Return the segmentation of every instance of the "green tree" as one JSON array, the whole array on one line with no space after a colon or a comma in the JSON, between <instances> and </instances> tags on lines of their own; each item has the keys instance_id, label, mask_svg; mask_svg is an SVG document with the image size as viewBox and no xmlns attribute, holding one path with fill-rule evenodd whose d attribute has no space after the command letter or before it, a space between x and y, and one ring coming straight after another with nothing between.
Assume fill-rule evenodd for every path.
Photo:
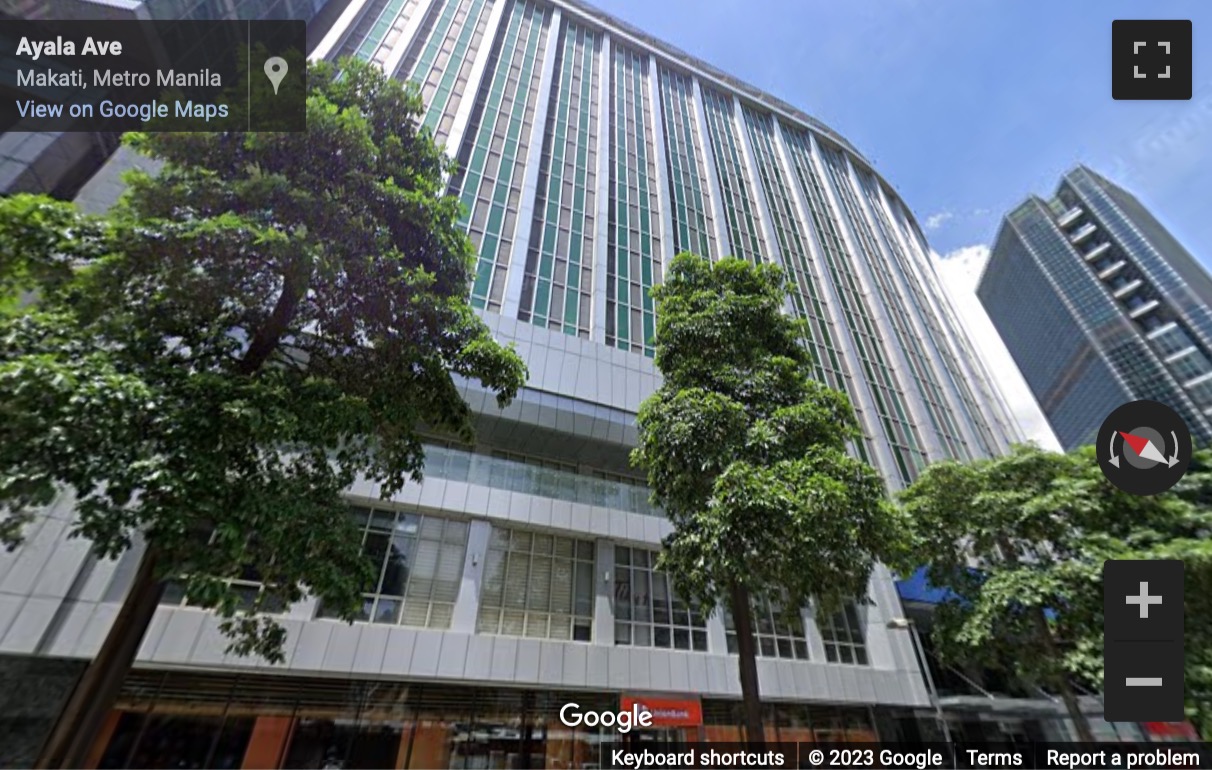
<instances>
[{"instance_id":1,"label":"green tree","mask_svg":"<svg viewBox=\"0 0 1212 770\"><path fill-rule=\"evenodd\" d=\"M658 566L670 573L682 592L708 609L727 604L736 626L747 736L755 744L764 740L751 615L752 601L763 596L776 601L787 613L796 613L812 597L822 612L834 611L846 600L864 596L875 561L895 562L907 531L900 512L887 501L881 478L871 467L847 454L847 442L858 439L856 420L848 398L813 379L814 361L803 343L804 325L781 311L786 297L781 269L728 257L716 263L686 253L674 259L664 285L653 291L658 317L655 360L664 384L642 404L638 418L640 440L631 460L646 471L655 502L663 507L675 530L665 541Z\"/></svg>"},{"instance_id":2,"label":"green tree","mask_svg":"<svg viewBox=\"0 0 1212 770\"><path fill-rule=\"evenodd\" d=\"M525 381L525 366L514 352L498 345L467 302L474 250L459 224L460 204L443 194L448 162L419 122L420 98L370 66L349 62L311 66L306 132L158 134L133 137L136 147L167 164L158 176L133 175L123 202L105 219L82 217L66 204L23 195L0 202L0 294L33 289L37 303L0 317L0 501L5 540L14 547L31 512L67 488L77 497L76 534L89 539L97 555L114 558L140 539L147 543L137 577L111 632L62 715L40 765L76 767L130 666L168 577L183 580L190 602L217 610L234 651L280 661L284 630L258 611L269 601L296 601L308 592L351 619L373 577L340 496L359 475L379 481L386 497L424 469L419 429L470 437L473 422L454 377L476 378L506 403ZM228 579L253 573L267 588L250 606L228 586Z\"/></svg>"},{"instance_id":3,"label":"green tree","mask_svg":"<svg viewBox=\"0 0 1212 770\"><path fill-rule=\"evenodd\" d=\"M1015 446L1007 456L965 463L943 462L931 465L900 497L916 531L916 562L926 565L931 584L951 589L954 595L937 609L933 634L941 657L951 663L1006 671L1028 686L1038 686L1059 694L1083 742L1093 739L1074 692L1074 681L1101 688L1103 628L1102 566L1105 559L1183 558L1187 565L1187 618L1202 610L1203 642L1188 638L1188 650L1207 645L1207 595L1196 586L1208 583L1209 547L1206 534L1212 529L1212 510L1197 500L1209 490L1208 456L1194 464L1181 487L1164 494L1145 498L1122 493L1103 478L1091 446L1064 455L1029 446ZM1188 668L1205 666L1205 697L1207 655L1188 656Z\"/></svg>"}]
</instances>

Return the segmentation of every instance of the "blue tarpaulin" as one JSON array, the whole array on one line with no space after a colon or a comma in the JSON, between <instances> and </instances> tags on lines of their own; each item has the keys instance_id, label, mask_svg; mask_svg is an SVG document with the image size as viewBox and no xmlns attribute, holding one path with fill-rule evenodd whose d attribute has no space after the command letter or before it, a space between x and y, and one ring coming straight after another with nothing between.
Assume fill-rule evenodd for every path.
<instances>
[{"instance_id":1,"label":"blue tarpaulin","mask_svg":"<svg viewBox=\"0 0 1212 770\"><path fill-rule=\"evenodd\" d=\"M929 604L939 604L956 596L949 588L938 588L931 585L926 576L926 567L920 567L908 578L896 581L897 590L901 600Z\"/></svg>"}]
</instances>

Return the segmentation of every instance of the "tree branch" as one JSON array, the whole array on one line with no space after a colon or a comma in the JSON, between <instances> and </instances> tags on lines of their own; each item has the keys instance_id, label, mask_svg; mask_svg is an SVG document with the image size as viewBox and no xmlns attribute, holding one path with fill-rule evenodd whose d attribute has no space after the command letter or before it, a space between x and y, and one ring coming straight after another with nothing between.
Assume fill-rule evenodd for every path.
<instances>
[{"instance_id":1,"label":"tree branch","mask_svg":"<svg viewBox=\"0 0 1212 770\"><path fill-rule=\"evenodd\" d=\"M292 263L291 268L284 276L283 289L267 322L255 333L247 351L236 367L239 373L247 376L257 372L277 347L282 337L288 329L297 311L300 300L306 293L310 283L310 271L307 267L304 259L300 258Z\"/></svg>"}]
</instances>

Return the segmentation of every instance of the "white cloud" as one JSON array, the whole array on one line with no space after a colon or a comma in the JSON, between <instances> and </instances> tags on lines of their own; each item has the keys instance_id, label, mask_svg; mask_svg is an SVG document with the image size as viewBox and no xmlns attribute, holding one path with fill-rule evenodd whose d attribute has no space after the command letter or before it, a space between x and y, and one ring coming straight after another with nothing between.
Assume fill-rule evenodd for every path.
<instances>
[{"instance_id":1,"label":"white cloud","mask_svg":"<svg viewBox=\"0 0 1212 770\"><path fill-rule=\"evenodd\" d=\"M1018 368L975 293L977 283L990 253L986 245L973 245L958 249L944 256L932 255L936 269L952 301L961 322L968 332L972 344L989 372L994 374L994 385L999 388L1026 438L1047 449L1060 450L1060 445Z\"/></svg>"},{"instance_id":2,"label":"white cloud","mask_svg":"<svg viewBox=\"0 0 1212 770\"><path fill-rule=\"evenodd\" d=\"M925 222L925 229L933 231L938 229L949 220L954 217L954 212L946 210L928 216Z\"/></svg>"}]
</instances>

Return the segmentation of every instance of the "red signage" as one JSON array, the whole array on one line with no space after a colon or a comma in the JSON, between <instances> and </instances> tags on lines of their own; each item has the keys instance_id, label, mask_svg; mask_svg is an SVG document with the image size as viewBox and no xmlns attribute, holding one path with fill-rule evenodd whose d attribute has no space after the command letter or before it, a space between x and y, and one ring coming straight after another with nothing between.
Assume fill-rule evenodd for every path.
<instances>
[{"instance_id":1,"label":"red signage","mask_svg":"<svg viewBox=\"0 0 1212 770\"><path fill-rule=\"evenodd\" d=\"M1146 732L1151 736L1172 738L1178 740L1199 740L1198 734L1190 722L1144 722Z\"/></svg>"},{"instance_id":2,"label":"red signage","mask_svg":"<svg viewBox=\"0 0 1212 770\"><path fill-rule=\"evenodd\" d=\"M672 699L642 696L622 695L621 700L621 711L631 711L638 706L638 713L649 713L653 716L650 725L654 727L681 727L702 725L703 721L701 705L699 699Z\"/></svg>"}]
</instances>

